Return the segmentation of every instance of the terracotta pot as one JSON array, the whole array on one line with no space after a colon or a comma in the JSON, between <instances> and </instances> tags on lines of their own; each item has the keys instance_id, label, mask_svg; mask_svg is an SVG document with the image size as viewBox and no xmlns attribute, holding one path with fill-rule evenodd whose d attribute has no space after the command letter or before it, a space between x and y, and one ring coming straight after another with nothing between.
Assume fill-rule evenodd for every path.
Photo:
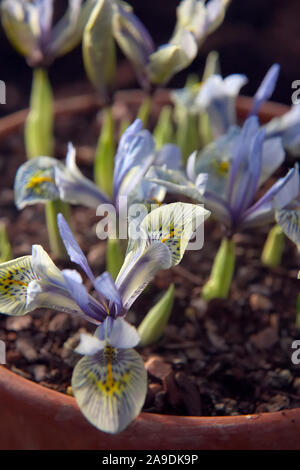
<instances>
[{"instance_id":1,"label":"terracotta pot","mask_svg":"<svg viewBox=\"0 0 300 470\"><path fill-rule=\"evenodd\" d=\"M0 449L64 449L68 450L83 449L108 450L123 449L143 450L156 449L192 449L196 450L235 449L300 449L300 408L278 412L253 415L222 417L186 417L143 413L124 431L118 435L112 436L101 432L88 423L81 413L74 398L43 387L21 377L1 365L0 370ZM92 94L58 101L55 107L57 117L97 109L100 104ZM23 126L27 111L22 111L0 120L0 135L2 139L10 133L14 132ZM281 115L288 109L284 106L274 103L266 103L260 115L262 123L273 117ZM248 97L240 97L238 104L238 115L241 120L246 117L251 101ZM133 91L128 93L122 91L117 95L125 101L136 102L137 106L141 101L141 93ZM157 95L155 102L158 110L163 104L170 102L168 92L162 92Z\"/></svg>"}]
</instances>

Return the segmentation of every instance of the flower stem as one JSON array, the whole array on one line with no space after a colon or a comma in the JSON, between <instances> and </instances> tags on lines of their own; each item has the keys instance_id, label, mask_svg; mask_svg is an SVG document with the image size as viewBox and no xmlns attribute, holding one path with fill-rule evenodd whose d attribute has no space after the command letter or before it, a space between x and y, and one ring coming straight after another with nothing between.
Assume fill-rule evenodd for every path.
<instances>
[{"instance_id":1,"label":"flower stem","mask_svg":"<svg viewBox=\"0 0 300 470\"><path fill-rule=\"evenodd\" d=\"M113 239L114 238L108 238L107 242L106 261L106 269L111 275L114 280L116 279L119 272L123 264L124 260L124 251L121 242L121 240L117 238Z\"/></svg>"},{"instance_id":2,"label":"flower stem","mask_svg":"<svg viewBox=\"0 0 300 470\"><path fill-rule=\"evenodd\" d=\"M68 259L68 257L58 229L57 222L57 214L61 212L69 223L70 217L70 209L69 205L65 203L58 199L58 200L47 202L45 210L46 216L46 220L48 232L50 247L52 253L55 258L63 260Z\"/></svg>"},{"instance_id":3,"label":"flower stem","mask_svg":"<svg viewBox=\"0 0 300 470\"><path fill-rule=\"evenodd\" d=\"M284 233L282 229L279 225L275 225L270 231L264 246L261 257L262 262L265 266L272 267L276 267L280 266L284 249L284 241L285 237Z\"/></svg>"},{"instance_id":4,"label":"flower stem","mask_svg":"<svg viewBox=\"0 0 300 470\"><path fill-rule=\"evenodd\" d=\"M113 180L114 166L115 144L114 134L115 128L111 106L108 106L103 109L103 122L101 131L97 146L94 169L94 178L96 183L102 191L103 190L111 198L113 194Z\"/></svg>"},{"instance_id":5,"label":"flower stem","mask_svg":"<svg viewBox=\"0 0 300 470\"><path fill-rule=\"evenodd\" d=\"M152 104L152 95L147 95L143 100L138 112L138 116L137 117L141 119L144 128L147 128L148 123L150 115Z\"/></svg>"},{"instance_id":6,"label":"flower stem","mask_svg":"<svg viewBox=\"0 0 300 470\"><path fill-rule=\"evenodd\" d=\"M54 149L53 124L54 119L53 108L53 96L50 82L48 76L47 70L42 68L38 68L33 70L33 79L30 103L30 110L25 125L25 146L28 159L35 158L41 156L53 156ZM67 204L58 200L46 203L45 213L50 247L53 254L56 258L63 259L67 259L67 255L57 227L57 213L62 212L68 221L70 217L70 210Z\"/></svg>"},{"instance_id":7,"label":"flower stem","mask_svg":"<svg viewBox=\"0 0 300 470\"><path fill-rule=\"evenodd\" d=\"M53 156L53 98L51 86L48 77L47 70L40 68L38 68L33 70L33 78L30 102L30 111L25 123L25 145L27 157L28 159L40 156Z\"/></svg>"},{"instance_id":8,"label":"flower stem","mask_svg":"<svg viewBox=\"0 0 300 470\"><path fill-rule=\"evenodd\" d=\"M210 278L203 288L202 293L203 298L208 301L217 298L227 298L233 277L235 265L235 245L233 240L231 239L224 238L219 249L214 261Z\"/></svg>"}]
</instances>

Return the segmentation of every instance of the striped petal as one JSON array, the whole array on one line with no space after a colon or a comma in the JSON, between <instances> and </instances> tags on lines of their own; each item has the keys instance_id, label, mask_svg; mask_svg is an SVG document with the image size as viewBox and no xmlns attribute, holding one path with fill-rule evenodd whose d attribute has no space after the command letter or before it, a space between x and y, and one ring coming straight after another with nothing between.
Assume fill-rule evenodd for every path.
<instances>
[{"instance_id":1,"label":"striped petal","mask_svg":"<svg viewBox=\"0 0 300 470\"><path fill-rule=\"evenodd\" d=\"M116 284L121 295L122 296L123 308L120 314L124 316L133 303L160 269L167 269L171 267L172 263L169 250L166 246L158 241L156 241L146 247L136 246L130 251L126 257L116 280Z\"/></svg>"},{"instance_id":2,"label":"striped petal","mask_svg":"<svg viewBox=\"0 0 300 470\"><path fill-rule=\"evenodd\" d=\"M100 191L96 184L91 181L83 175L76 164L76 153L75 149L71 143L69 143L66 159L66 166L61 165L56 166L54 175L59 194L60 199L72 204L76 204L91 208L97 208L99 204L111 202L104 193Z\"/></svg>"},{"instance_id":3,"label":"striped petal","mask_svg":"<svg viewBox=\"0 0 300 470\"><path fill-rule=\"evenodd\" d=\"M147 389L147 375L141 358L133 349L117 350L108 345L103 351L99 351L96 355L83 357L75 367L72 379L72 390L79 406L86 419L100 430L109 433L115 434L120 432L126 428L130 422L136 418L140 412L145 400Z\"/></svg>"},{"instance_id":4,"label":"striped petal","mask_svg":"<svg viewBox=\"0 0 300 470\"><path fill-rule=\"evenodd\" d=\"M18 209L23 209L25 206L59 199L59 192L55 180L55 167L63 168L63 165L56 159L48 157L39 157L30 160L20 166L16 174L14 189L15 193L15 202Z\"/></svg>"},{"instance_id":5,"label":"striped petal","mask_svg":"<svg viewBox=\"0 0 300 470\"><path fill-rule=\"evenodd\" d=\"M166 269L179 263L193 234L209 215L209 212L201 207L191 204L175 203L157 208L146 216L140 226L140 231L135 233L135 226L129 225L129 238L128 251L122 267L116 280L116 284L122 296L123 304L123 313L125 313L150 281L160 269Z\"/></svg>"},{"instance_id":6,"label":"striped petal","mask_svg":"<svg viewBox=\"0 0 300 470\"><path fill-rule=\"evenodd\" d=\"M51 42L49 46L49 53L53 54L56 56L60 56L64 55L70 51L80 43L84 28L96 3L96 0L86 0L84 3L83 0L69 0L68 8L65 14L54 27L51 36Z\"/></svg>"},{"instance_id":7,"label":"striped petal","mask_svg":"<svg viewBox=\"0 0 300 470\"><path fill-rule=\"evenodd\" d=\"M293 209L288 210L282 209L275 212L275 218L277 222L281 227L286 236L291 240L297 245L298 249L300 249L300 207L296 207Z\"/></svg>"},{"instance_id":8,"label":"striped petal","mask_svg":"<svg viewBox=\"0 0 300 470\"><path fill-rule=\"evenodd\" d=\"M193 204L177 203L173 203L157 209L151 212L143 221L141 225L141 230L147 234L150 243L157 239L167 247L171 256L173 266L179 264L183 256L187 246L193 234L199 226L203 224L208 217L210 213L202 207Z\"/></svg>"},{"instance_id":9,"label":"striped petal","mask_svg":"<svg viewBox=\"0 0 300 470\"><path fill-rule=\"evenodd\" d=\"M38 278L32 268L32 256L25 256L23 257L9 261L0 265L0 312L9 315L21 316L32 310L31 308L27 307L26 303L27 299L27 288L31 281L38 279Z\"/></svg>"},{"instance_id":10,"label":"striped petal","mask_svg":"<svg viewBox=\"0 0 300 470\"><path fill-rule=\"evenodd\" d=\"M87 294L89 310L90 315L86 315L82 305L82 298L78 299L73 293L65 277L65 272L58 269L44 249L38 245L33 245L32 250L32 268L37 278L38 279L29 283L27 291L27 307L31 310L38 308L46 308L65 312L78 315L96 324L103 318L98 316L99 304L94 298ZM81 279L78 273L76 277ZM78 296L78 285L76 292Z\"/></svg>"},{"instance_id":11,"label":"striped petal","mask_svg":"<svg viewBox=\"0 0 300 470\"><path fill-rule=\"evenodd\" d=\"M113 34L120 47L136 69L140 81L143 86L148 86L148 81L145 72L145 68L149 61L149 57L154 51L154 45L151 37L145 27L141 22L134 14L130 5L124 2L120 3L115 1L114 5L113 26Z\"/></svg>"},{"instance_id":12,"label":"striped petal","mask_svg":"<svg viewBox=\"0 0 300 470\"><path fill-rule=\"evenodd\" d=\"M177 194L181 194L197 201L203 202L203 197L202 193L198 190L195 184L191 182L186 178L182 172L158 167L154 166L156 167L151 167L146 176L146 178L148 181L164 187L171 193Z\"/></svg>"},{"instance_id":13,"label":"striped petal","mask_svg":"<svg viewBox=\"0 0 300 470\"><path fill-rule=\"evenodd\" d=\"M148 169L155 157L155 145L154 140L150 132L146 130L142 130L142 124L138 118L125 132L121 138L115 158L114 181L114 199L116 200L122 184L122 194L128 195L134 186L132 183L133 176L138 176L140 179ZM134 170L130 172L133 168Z\"/></svg>"}]
</instances>

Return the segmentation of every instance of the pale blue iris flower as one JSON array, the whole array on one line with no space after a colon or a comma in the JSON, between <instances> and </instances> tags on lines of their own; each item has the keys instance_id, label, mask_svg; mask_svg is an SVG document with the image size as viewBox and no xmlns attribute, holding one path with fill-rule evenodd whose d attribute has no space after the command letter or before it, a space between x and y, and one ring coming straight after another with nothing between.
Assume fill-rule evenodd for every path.
<instances>
[{"instance_id":1,"label":"pale blue iris flower","mask_svg":"<svg viewBox=\"0 0 300 470\"><path fill-rule=\"evenodd\" d=\"M218 137L226 133L232 125L237 125L236 108L236 99L241 89L248 81L246 75L233 74L224 79L219 75L213 75L204 82L195 100L195 105L199 111L206 111L208 114L212 131L215 137Z\"/></svg>"},{"instance_id":2,"label":"pale blue iris flower","mask_svg":"<svg viewBox=\"0 0 300 470\"><path fill-rule=\"evenodd\" d=\"M296 157L300 157L300 104L294 104L289 111L280 117L274 118L265 126L266 132L267 137L271 138L276 137L281 137L284 146L292 156Z\"/></svg>"},{"instance_id":3,"label":"pale blue iris flower","mask_svg":"<svg viewBox=\"0 0 300 470\"><path fill-rule=\"evenodd\" d=\"M68 8L62 18L53 26L53 0L3 0L1 3L1 13L2 23L8 37L15 48L27 58L31 66L43 66L48 65L57 57L64 55L80 43L84 27L89 16L97 0L69 0Z\"/></svg>"},{"instance_id":4,"label":"pale blue iris flower","mask_svg":"<svg viewBox=\"0 0 300 470\"><path fill-rule=\"evenodd\" d=\"M76 204L96 209L100 204L113 204L119 211L121 202L127 198L128 206L135 202L162 202L166 193L165 189L142 179L152 164L179 170L181 163L181 154L179 148L172 144L166 144L159 151L155 151L155 144L152 134L147 130L143 130L141 120L137 119L124 133L120 140L115 158L113 193L113 200L109 199L95 184L83 175L76 164L75 158L76 156L74 148L70 143L65 164L56 159L42 156L28 161L18 169L15 180L15 201L18 208L22 209L27 205L59 199L72 204Z\"/></svg>"},{"instance_id":5,"label":"pale blue iris flower","mask_svg":"<svg viewBox=\"0 0 300 470\"><path fill-rule=\"evenodd\" d=\"M274 199L275 217L276 221L281 227L286 236L292 240L297 246L300 252L300 185L294 185L290 187L288 192L279 193ZM299 167L296 163L296 170L299 174Z\"/></svg>"},{"instance_id":6,"label":"pale blue iris flower","mask_svg":"<svg viewBox=\"0 0 300 470\"><path fill-rule=\"evenodd\" d=\"M180 262L192 235L208 216L209 212L201 207L191 204L174 203L157 209L145 217L141 224L139 237L130 238L126 257L116 281L106 272L96 278L92 272L85 256L75 240L69 227L62 215L58 214L58 225L61 236L71 260L82 269L93 285L97 298L88 293L78 271L67 269L60 271L40 245L33 245L31 256L25 256L0 265L0 311L8 315L20 316L37 308L47 308L78 315L98 326L94 335L82 334L80 343L76 351L84 356L75 367L72 379L72 390L81 410L87 419L100 430L111 433L121 432L139 413L145 400L147 388L147 376L141 357L132 349L139 343L139 336L136 329L125 321L124 317L132 304L159 270L169 268Z\"/></svg>"},{"instance_id":7,"label":"pale blue iris flower","mask_svg":"<svg viewBox=\"0 0 300 470\"><path fill-rule=\"evenodd\" d=\"M213 75L207 79L201 87L196 98L196 104L200 110L206 110L209 116L213 133L217 137L226 133L232 125L237 125L236 108L236 100L240 90L248 81L246 75L234 74L223 79L220 75ZM253 99L253 104L251 109L249 115L256 115L264 102L270 98L274 90L280 69L278 64L274 64L269 70L264 78Z\"/></svg>"},{"instance_id":8,"label":"pale blue iris flower","mask_svg":"<svg viewBox=\"0 0 300 470\"><path fill-rule=\"evenodd\" d=\"M212 132L216 138L223 135L229 130L232 125L237 125L236 106L236 100L241 88L248 82L247 77L243 75L234 74L223 79L220 75L214 75L208 78L201 87L195 101L194 107L201 111L206 111L209 115ZM281 137L284 148L289 151L292 155L297 156L300 154L300 105L295 104L287 113L280 117L274 118L265 125L266 134L266 138ZM248 116L258 115L260 109L263 103L270 99L274 91L279 76L280 68L278 64L274 64L269 69L253 98L253 104Z\"/></svg>"},{"instance_id":9,"label":"pale blue iris flower","mask_svg":"<svg viewBox=\"0 0 300 470\"><path fill-rule=\"evenodd\" d=\"M284 161L285 155L280 138L266 139L266 131L260 128L258 120L255 116L248 118L241 129L234 126L229 129L228 133L203 149L199 154L193 153L188 159L186 173L158 168L151 168L146 177L152 182L163 185L171 192L182 194L205 204L215 217L226 225L232 233L251 227L264 224L274 220L274 198L280 199L285 198L284 206L288 204L295 196L299 190L299 173L296 168L291 169L285 177L279 179L261 198L257 200L257 191Z\"/></svg>"}]
</instances>

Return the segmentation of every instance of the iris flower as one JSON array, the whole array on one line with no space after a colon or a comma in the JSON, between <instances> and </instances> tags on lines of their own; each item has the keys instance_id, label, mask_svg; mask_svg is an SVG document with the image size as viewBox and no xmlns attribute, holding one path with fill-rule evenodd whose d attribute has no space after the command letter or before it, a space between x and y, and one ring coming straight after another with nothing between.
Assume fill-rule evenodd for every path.
<instances>
[{"instance_id":1,"label":"iris flower","mask_svg":"<svg viewBox=\"0 0 300 470\"><path fill-rule=\"evenodd\" d=\"M204 203L216 218L226 225L231 233L270 222L274 219L274 209L273 202L276 195L278 199L284 195L286 204L292 200L299 183L299 175L296 168L291 169L285 177L279 179L263 196L258 199L257 194L258 190L283 162L285 155L280 138L266 139L266 131L260 128L257 117L253 116L248 118L241 129L233 125L226 134L207 146L198 155L195 151L188 159L186 170L186 174L179 172L156 167L151 169L147 176L150 181L165 186L169 191L186 195L197 201Z\"/></svg>"},{"instance_id":2,"label":"iris flower","mask_svg":"<svg viewBox=\"0 0 300 470\"><path fill-rule=\"evenodd\" d=\"M96 87L101 89L100 82L106 79L101 74L105 70L104 76L111 76L112 65L110 57L114 56L114 41L116 41L123 52L135 68L139 81L143 87L147 87L151 84L165 84L175 74L190 65L196 56L199 47L207 36L218 27L224 18L225 12L230 0L182 0L177 9L177 20L173 34L168 43L160 47L156 50L150 34L134 13L130 5L124 1L114 0L104 0L96 6L87 28L88 38L84 52L86 66L88 74ZM96 32L95 37L97 44L90 44L90 34L93 27Z\"/></svg>"},{"instance_id":3,"label":"iris flower","mask_svg":"<svg viewBox=\"0 0 300 470\"><path fill-rule=\"evenodd\" d=\"M42 156L24 163L18 170L15 181L15 199L17 207L21 209L28 205L46 201L60 199L66 202L96 209L101 204L113 204L118 211L122 202L128 197L128 205L134 202L144 202L153 200L161 202L165 195L165 189L147 181L143 181L143 177L151 165L167 166L169 168L180 169L181 155L178 147L172 144L165 145L156 153L155 144L152 134L147 130L143 130L141 120L137 119L125 132L121 137L115 158L113 200L109 199L95 184L83 175L77 166L75 159L76 155L74 148L70 143L65 164L56 159Z\"/></svg>"},{"instance_id":4,"label":"iris flower","mask_svg":"<svg viewBox=\"0 0 300 470\"><path fill-rule=\"evenodd\" d=\"M291 191L287 196L286 192L275 197L274 202L275 214L275 218L277 222L281 227L286 236L292 240L297 246L298 250L300 250L300 182L298 185L294 185L291 189L292 193ZM299 172L299 168L296 164L297 171Z\"/></svg>"},{"instance_id":5,"label":"iris flower","mask_svg":"<svg viewBox=\"0 0 300 470\"><path fill-rule=\"evenodd\" d=\"M3 0L1 3L1 9L2 23L7 35L11 42L18 51L27 58L30 65L37 66L48 66L57 57L64 55L80 43L84 27L97 0L69 0L68 8L63 17L53 27L53 0Z\"/></svg>"},{"instance_id":6,"label":"iris flower","mask_svg":"<svg viewBox=\"0 0 300 470\"><path fill-rule=\"evenodd\" d=\"M246 75L233 74L223 79L220 75L214 75L207 79L200 88L198 95L195 99L194 107L201 111L205 111L209 114L211 128L216 138L227 133L232 125L237 125L236 108L236 100L240 90L248 81ZM267 138L281 137L284 148L293 155L298 156L300 152L300 105L294 104L289 111L282 116L272 119L264 126ZM274 91L279 76L280 68L278 64L274 64L270 68L262 81L253 98L253 104L248 116L257 115L263 103L270 99Z\"/></svg>"},{"instance_id":7,"label":"iris flower","mask_svg":"<svg viewBox=\"0 0 300 470\"><path fill-rule=\"evenodd\" d=\"M132 349L140 342L137 330L123 319L127 311L158 271L178 264L182 258L193 232L202 224L209 214L204 208L190 204L175 203L158 208L146 216L140 226L140 237L129 238L128 252L115 283L107 271L98 277L94 276L82 251L75 240L70 229L62 215L58 214L58 224L61 236L71 260L81 268L90 280L98 297L97 299L87 292L78 271L69 269L60 271L40 245L33 245L31 256L25 256L0 265L0 311L8 315L21 316L37 308L54 309L83 317L98 327L93 335L82 334L80 343L76 351L84 356L77 364L74 370L72 380L72 390L82 412L88 420L100 430L111 433L121 432L139 413L145 400L147 388L147 376L141 357Z\"/></svg>"}]
</instances>

